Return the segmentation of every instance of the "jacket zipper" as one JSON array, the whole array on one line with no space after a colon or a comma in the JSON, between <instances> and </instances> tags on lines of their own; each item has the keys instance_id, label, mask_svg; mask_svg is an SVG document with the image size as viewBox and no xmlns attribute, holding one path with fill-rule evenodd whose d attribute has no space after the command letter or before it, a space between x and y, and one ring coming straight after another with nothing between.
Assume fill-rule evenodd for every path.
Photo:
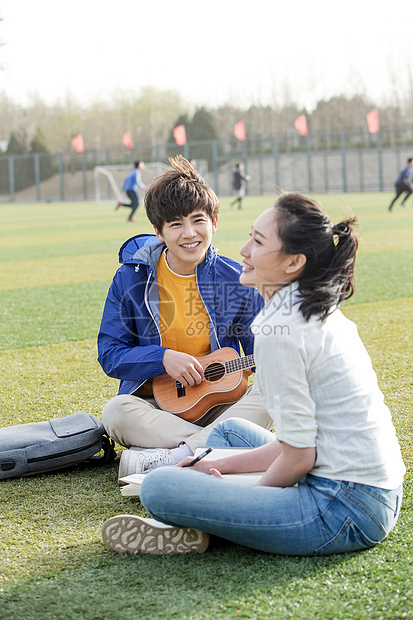
<instances>
[{"instance_id":1,"label":"jacket zipper","mask_svg":"<svg viewBox=\"0 0 413 620\"><path fill-rule=\"evenodd\" d=\"M199 286L198 273L198 269L196 269L196 281L198 290L201 298L210 320L210 325L212 325L213 331L216 341L218 349L222 348L218 339L217 333L208 308L206 304L202 295L202 291L200 285Z\"/></svg>"},{"instance_id":2,"label":"jacket zipper","mask_svg":"<svg viewBox=\"0 0 413 620\"><path fill-rule=\"evenodd\" d=\"M159 345L161 346L162 341L161 338L161 333L158 325L156 322L150 307L149 301L147 297L148 288L149 286L149 282L153 272L153 270L152 269L150 273L149 273L145 289L145 294L144 292L145 300L145 304L152 319L157 329L159 336Z\"/></svg>"},{"instance_id":3,"label":"jacket zipper","mask_svg":"<svg viewBox=\"0 0 413 620\"><path fill-rule=\"evenodd\" d=\"M160 347L162 343L161 340L161 335L160 330L156 322L150 307L149 301L147 298L147 293L149 285L149 281L152 275L153 271L154 270L151 270L148 276L148 278L146 283L144 297L145 305L152 319L152 320L156 327L159 335L159 345ZM135 388L134 392L144 385L148 380L149 379L146 379L140 383L137 388Z\"/></svg>"}]
</instances>

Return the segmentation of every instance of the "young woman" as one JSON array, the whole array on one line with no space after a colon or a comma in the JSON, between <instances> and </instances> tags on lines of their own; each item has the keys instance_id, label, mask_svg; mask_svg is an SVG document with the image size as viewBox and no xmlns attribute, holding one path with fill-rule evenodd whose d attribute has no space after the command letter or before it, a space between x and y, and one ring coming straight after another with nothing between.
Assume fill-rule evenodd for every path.
<instances>
[{"instance_id":1,"label":"young woman","mask_svg":"<svg viewBox=\"0 0 413 620\"><path fill-rule=\"evenodd\" d=\"M243 285L258 288L266 303L252 324L255 341L256 378L264 403L274 422L275 435L245 420L229 419L218 425L209 436L208 446L254 447L245 453L214 460L214 452L192 467L163 468L148 475L141 488L141 501L155 520L123 515L108 519L103 528L103 539L113 549L120 552L180 553L206 550L210 533L246 546L272 553L298 555L330 554L369 548L383 540L394 527L400 510L403 478L405 470L390 413L385 404L369 357L352 322L345 318L337 307L353 293L355 257L358 243L353 218L334 226L319 204L300 194L285 194L256 220L249 240L241 250L244 265L240 280ZM245 486L219 478L222 473L265 471L258 483Z\"/></svg>"}]
</instances>

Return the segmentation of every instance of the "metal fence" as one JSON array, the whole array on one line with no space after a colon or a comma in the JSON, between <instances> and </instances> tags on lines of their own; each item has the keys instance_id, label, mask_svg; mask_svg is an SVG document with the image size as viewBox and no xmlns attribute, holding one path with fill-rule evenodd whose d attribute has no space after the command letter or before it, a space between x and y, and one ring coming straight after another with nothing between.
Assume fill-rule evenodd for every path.
<instances>
[{"instance_id":1,"label":"metal fence","mask_svg":"<svg viewBox=\"0 0 413 620\"><path fill-rule=\"evenodd\" d=\"M413 156L413 127L404 127L371 135L363 131L319 133L301 137L295 133L279 137L258 137L241 142L234 140L191 142L180 148L175 144L143 145L131 151L124 149L108 149L92 150L81 153L30 154L0 157L0 203L22 202L95 200L94 170L96 166L120 165L131 166L135 159L154 162L167 162L168 156L182 153L185 157L207 163L205 176L207 181L219 196L232 195L232 175L235 163L243 161L246 173L252 178L248 183L248 193L252 195L273 194L281 190L322 193L392 191L395 178L408 157Z\"/></svg>"}]
</instances>

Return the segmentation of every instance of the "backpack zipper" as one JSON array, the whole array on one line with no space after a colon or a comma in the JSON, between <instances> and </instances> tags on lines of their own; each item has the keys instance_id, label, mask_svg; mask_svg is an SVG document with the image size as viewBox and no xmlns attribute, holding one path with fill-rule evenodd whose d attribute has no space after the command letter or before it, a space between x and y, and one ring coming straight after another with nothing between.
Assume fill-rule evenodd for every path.
<instances>
[{"instance_id":1,"label":"backpack zipper","mask_svg":"<svg viewBox=\"0 0 413 620\"><path fill-rule=\"evenodd\" d=\"M44 461L66 456L69 456L73 454L79 453L79 449L74 449L59 453L52 455L50 455L42 457L36 457L29 459L27 459L27 463L32 463ZM97 441L94 442L84 447L83 447L81 451L87 450L88 449L96 445Z\"/></svg>"}]
</instances>

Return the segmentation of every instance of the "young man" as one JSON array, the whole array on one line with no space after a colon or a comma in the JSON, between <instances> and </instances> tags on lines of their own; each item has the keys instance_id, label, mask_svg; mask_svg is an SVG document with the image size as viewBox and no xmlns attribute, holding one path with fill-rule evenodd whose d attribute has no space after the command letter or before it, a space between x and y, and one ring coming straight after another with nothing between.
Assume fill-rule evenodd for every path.
<instances>
[{"instance_id":1,"label":"young man","mask_svg":"<svg viewBox=\"0 0 413 620\"><path fill-rule=\"evenodd\" d=\"M122 191L125 191L130 200L130 203L124 203L118 202L114 210L116 210L123 206L130 208L131 212L126 221L132 222L137 221L132 217L138 208L139 204L139 199L138 188L145 190L146 187L142 180L142 170L144 167L144 163L140 161L135 161L133 170L126 178L122 187Z\"/></svg>"},{"instance_id":2,"label":"young man","mask_svg":"<svg viewBox=\"0 0 413 620\"><path fill-rule=\"evenodd\" d=\"M235 205L238 201L238 209L242 209L242 200L245 195L245 182L250 180L251 177L248 175L244 175L244 165L242 162L235 165L235 169L233 173L233 189L236 194L236 198L230 204L231 207Z\"/></svg>"},{"instance_id":3,"label":"young man","mask_svg":"<svg viewBox=\"0 0 413 620\"><path fill-rule=\"evenodd\" d=\"M240 346L246 355L253 353L253 338L249 325L263 305L263 300L254 289L244 287L238 282L242 266L232 259L219 256L211 245L212 236L217 227L219 200L200 175L182 156L170 160L173 169L159 177L148 187L145 200L147 214L155 230L155 235L139 235L126 242L120 250L121 266L115 275L106 300L98 341L99 362L107 374L120 380L119 394L106 404L102 418L108 434L128 449L122 452L119 471L119 477L165 465L173 465L192 454L197 446L202 446L214 426L223 419L237 417L250 420L267 429L272 428L272 422L263 406L258 391L252 385L236 404L216 406L194 423L161 409L154 398L151 379L166 374L186 388L200 384L204 378L203 368L198 359L224 347L230 347L240 353Z\"/></svg>"},{"instance_id":4,"label":"young man","mask_svg":"<svg viewBox=\"0 0 413 620\"><path fill-rule=\"evenodd\" d=\"M392 211L394 204L399 197L404 193L406 193L405 197L400 204L404 206L407 199L413 191L412 176L413 178L413 158L409 158L407 161L407 165L399 174L395 182L396 195L387 210Z\"/></svg>"}]
</instances>

